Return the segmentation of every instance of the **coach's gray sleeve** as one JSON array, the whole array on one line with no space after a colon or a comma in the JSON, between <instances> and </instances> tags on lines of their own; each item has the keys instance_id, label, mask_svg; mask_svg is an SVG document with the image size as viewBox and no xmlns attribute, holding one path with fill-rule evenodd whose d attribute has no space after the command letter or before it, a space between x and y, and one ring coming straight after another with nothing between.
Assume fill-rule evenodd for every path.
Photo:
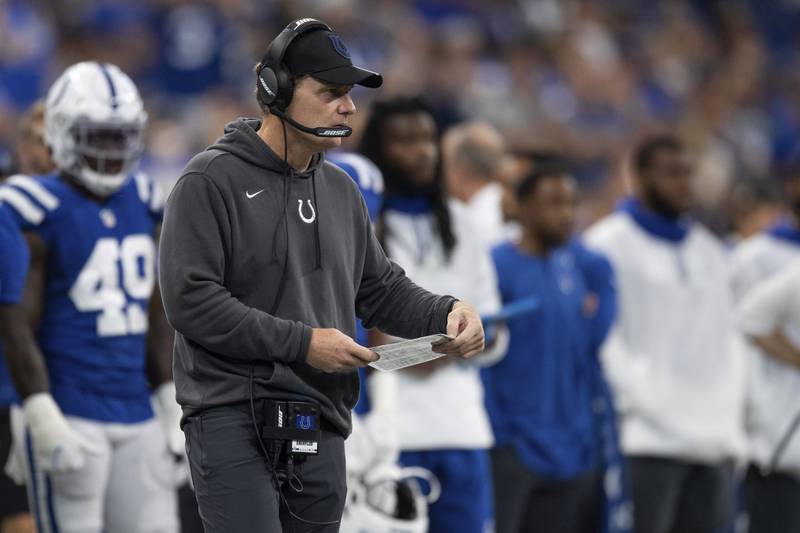
<instances>
[{"instance_id":1,"label":"coach's gray sleeve","mask_svg":"<svg viewBox=\"0 0 800 533\"><path fill-rule=\"evenodd\" d=\"M402 268L387 257L374 234L364 206L366 225L366 252L364 268L361 282L357 295L356 309L366 328L376 327L388 334L404 338L416 338L422 336L446 332L448 315L456 300L452 297L435 295L413 283L405 274Z\"/></svg>"},{"instance_id":2,"label":"coach's gray sleeve","mask_svg":"<svg viewBox=\"0 0 800 533\"><path fill-rule=\"evenodd\" d=\"M207 176L199 173L190 173L182 177L173 190L167 203L160 244L159 263L159 276L162 295L167 318L176 331L210 351L225 356L249 360L279 360L288 363L304 358L310 342L311 328L299 322L281 319L246 305L232 295L223 284L227 253L230 253L230 233L229 216L220 192Z\"/></svg>"}]
</instances>

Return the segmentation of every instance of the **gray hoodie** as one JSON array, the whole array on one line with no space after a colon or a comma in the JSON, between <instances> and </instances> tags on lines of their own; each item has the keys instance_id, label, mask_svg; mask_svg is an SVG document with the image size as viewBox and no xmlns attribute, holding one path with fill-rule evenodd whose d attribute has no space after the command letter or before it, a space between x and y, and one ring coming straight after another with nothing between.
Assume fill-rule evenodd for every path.
<instances>
[{"instance_id":1,"label":"gray hoodie","mask_svg":"<svg viewBox=\"0 0 800 533\"><path fill-rule=\"evenodd\" d=\"M312 399L321 405L323 419L346 436L350 431L350 411L359 397L357 371L325 373L305 363L312 327L335 328L354 338L356 314L369 326L399 337L411 338L446 331L446 317L455 299L429 293L411 282L400 267L388 260L373 233L366 207L356 185L345 173L318 154L307 171L298 174L258 138L259 120L241 119L226 126L223 138L190 161L167 201L161 238L159 265L161 290L166 314L176 333L173 367L178 400L187 416L209 407L250 401L250 375L254 375L254 398Z\"/></svg>"}]
</instances>

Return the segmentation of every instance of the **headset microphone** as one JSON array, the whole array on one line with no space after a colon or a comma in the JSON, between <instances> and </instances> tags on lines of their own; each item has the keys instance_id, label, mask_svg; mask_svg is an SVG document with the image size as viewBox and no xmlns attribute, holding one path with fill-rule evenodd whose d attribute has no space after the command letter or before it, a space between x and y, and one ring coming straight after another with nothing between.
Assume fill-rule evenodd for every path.
<instances>
[{"instance_id":1,"label":"headset microphone","mask_svg":"<svg viewBox=\"0 0 800 533\"><path fill-rule=\"evenodd\" d=\"M300 131L311 134L318 137L349 137L352 133L352 128L345 126L323 127L310 127L303 125L291 118L281 110L274 107L270 109L271 113L286 121L292 126Z\"/></svg>"}]
</instances>

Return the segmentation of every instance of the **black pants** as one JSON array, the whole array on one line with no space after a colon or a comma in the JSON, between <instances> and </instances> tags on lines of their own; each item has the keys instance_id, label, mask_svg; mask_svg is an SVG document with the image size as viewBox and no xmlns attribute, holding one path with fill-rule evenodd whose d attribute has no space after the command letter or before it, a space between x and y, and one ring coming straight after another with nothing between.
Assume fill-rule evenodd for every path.
<instances>
[{"instance_id":1,"label":"black pants","mask_svg":"<svg viewBox=\"0 0 800 533\"><path fill-rule=\"evenodd\" d=\"M338 532L346 495L344 440L341 435L323 429L318 455L310 457L294 468L303 487L295 483L296 489L285 483L282 490L286 501L281 498L273 483L273 477L257 441L248 404L210 409L188 419L184 427L188 454L200 515L206 533L241 533L264 532L277 533Z\"/></svg>"},{"instance_id":2,"label":"black pants","mask_svg":"<svg viewBox=\"0 0 800 533\"><path fill-rule=\"evenodd\" d=\"M197 501L194 492L188 483L187 483L178 488L178 505L180 524L180 529L181 533L203 533L203 527L199 516Z\"/></svg>"},{"instance_id":3,"label":"black pants","mask_svg":"<svg viewBox=\"0 0 800 533\"><path fill-rule=\"evenodd\" d=\"M745 485L746 504L749 517L749 533L795 533L800 531L800 479L794 476L782 473L762 474L756 466L751 466L747 474Z\"/></svg>"},{"instance_id":4,"label":"black pants","mask_svg":"<svg viewBox=\"0 0 800 533\"><path fill-rule=\"evenodd\" d=\"M554 480L539 476L521 461L513 447L502 447L491 450L493 477L495 492L495 517L496 533L594 533L599 531L600 523L601 488L599 476L594 470L574 479Z\"/></svg>"},{"instance_id":5,"label":"black pants","mask_svg":"<svg viewBox=\"0 0 800 533\"><path fill-rule=\"evenodd\" d=\"M630 458L631 476L634 505L634 521L636 533L715 533L730 523L733 508L733 466L728 462L715 466L700 465L663 458L636 456Z\"/></svg>"}]
</instances>

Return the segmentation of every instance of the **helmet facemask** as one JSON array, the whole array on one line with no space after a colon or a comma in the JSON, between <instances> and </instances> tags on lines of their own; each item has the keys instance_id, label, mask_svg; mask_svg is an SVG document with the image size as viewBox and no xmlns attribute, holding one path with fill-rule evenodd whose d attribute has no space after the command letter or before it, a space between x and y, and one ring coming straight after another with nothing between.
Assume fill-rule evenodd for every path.
<instances>
[{"instance_id":1,"label":"helmet facemask","mask_svg":"<svg viewBox=\"0 0 800 533\"><path fill-rule=\"evenodd\" d=\"M45 110L45 142L51 150L53 161L59 170L67 174L89 191L99 196L109 196L125 185L143 153L143 136L148 117L134 82L115 65L88 61L72 65L59 77L48 92Z\"/></svg>"},{"instance_id":2,"label":"helmet facemask","mask_svg":"<svg viewBox=\"0 0 800 533\"><path fill-rule=\"evenodd\" d=\"M73 141L75 178L90 191L101 196L106 196L119 190L128 180L131 172L137 164L144 150L144 123L122 123L118 124L94 123L87 120L78 120L68 132Z\"/></svg>"}]
</instances>

